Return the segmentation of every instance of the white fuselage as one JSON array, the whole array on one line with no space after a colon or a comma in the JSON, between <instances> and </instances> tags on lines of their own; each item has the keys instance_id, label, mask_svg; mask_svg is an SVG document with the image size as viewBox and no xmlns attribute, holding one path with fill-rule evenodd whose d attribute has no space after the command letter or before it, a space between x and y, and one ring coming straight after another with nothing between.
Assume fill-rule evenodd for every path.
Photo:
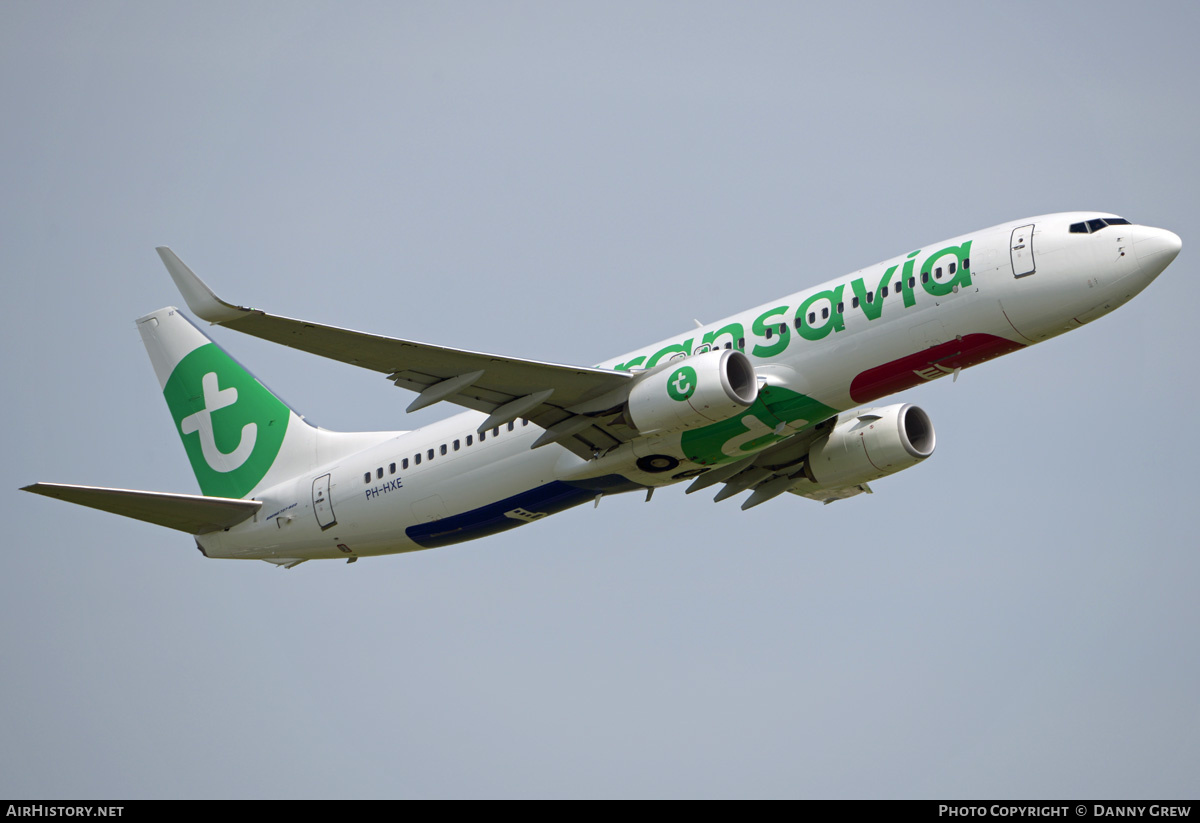
<instances>
[{"instance_id":1,"label":"white fuselage","mask_svg":"<svg viewBox=\"0 0 1200 823\"><path fill-rule=\"evenodd\" d=\"M1027 218L933 244L602 363L603 368L638 371L714 348L739 348L751 358L760 379L796 393L820 419L790 418L776 428L710 443L682 432L639 437L589 461L557 445L529 448L543 429L521 420L478 434L484 415L470 411L413 431L399 433L357 453L251 495L264 503L258 516L232 528L196 538L208 557L305 559L366 556L430 548L490 534L593 499L596 495L675 483L717 463L764 449L826 417L1066 332L1115 309L1146 287L1179 252L1179 239L1169 231L1136 225L1110 225L1094 232L1071 232L1069 226L1110 215L1078 212ZM649 472L638 469L637 459L662 454L680 462L673 472ZM328 482L328 511L314 509L314 488Z\"/></svg>"}]
</instances>

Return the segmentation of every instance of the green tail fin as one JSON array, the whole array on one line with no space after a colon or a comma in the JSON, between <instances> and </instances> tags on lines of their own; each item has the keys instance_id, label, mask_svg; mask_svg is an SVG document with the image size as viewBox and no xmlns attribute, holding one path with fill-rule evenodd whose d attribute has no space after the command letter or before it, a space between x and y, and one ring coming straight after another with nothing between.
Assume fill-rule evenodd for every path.
<instances>
[{"instance_id":1,"label":"green tail fin","mask_svg":"<svg viewBox=\"0 0 1200 823\"><path fill-rule=\"evenodd\" d=\"M298 425L305 425L291 410L256 378L173 307L165 307L136 321L173 419L204 496L243 498L259 485L277 459L294 416Z\"/></svg>"}]
</instances>

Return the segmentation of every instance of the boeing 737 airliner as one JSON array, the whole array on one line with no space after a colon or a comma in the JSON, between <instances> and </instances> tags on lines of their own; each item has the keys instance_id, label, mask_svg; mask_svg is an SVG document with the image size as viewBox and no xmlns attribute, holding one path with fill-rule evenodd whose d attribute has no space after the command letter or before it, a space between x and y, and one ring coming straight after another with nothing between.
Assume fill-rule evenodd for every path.
<instances>
[{"instance_id":1,"label":"boeing 737 airliner","mask_svg":"<svg viewBox=\"0 0 1200 823\"><path fill-rule=\"evenodd\" d=\"M787 492L827 503L869 491L868 483L921 462L934 452L935 434L929 416L915 405L895 404L847 411L1077 328L1123 305L1159 275L1182 249L1178 235L1108 214L1081 211L1028 218L952 238L675 336L589 369L447 348L285 318L222 301L166 247L157 250L193 314L205 321L384 374L396 386L417 393L408 411L445 401L470 411L413 431L337 433L309 425L173 307L162 308L136 322L203 495L191 495L43 483L26 490L189 532L206 557L258 559L289 568L310 559L363 557L445 546L513 528L605 495L690 481L688 493L719 485L716 501L745 493L744 510Z\"/></svg>"}]
</instances>

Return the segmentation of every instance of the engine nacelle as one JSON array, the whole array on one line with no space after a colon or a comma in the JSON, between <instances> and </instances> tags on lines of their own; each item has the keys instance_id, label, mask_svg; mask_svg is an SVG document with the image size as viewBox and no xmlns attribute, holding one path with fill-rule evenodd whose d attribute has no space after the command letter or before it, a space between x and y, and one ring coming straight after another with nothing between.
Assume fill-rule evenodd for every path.
<instances>
[{"instance_id":1,"label":"engine nacelle","mask_svg":"<svg viewBox=\"0 0 1200 823\"><path fill-rule=\"evenodd\" d=\"M725 420L743 411L756 401L758 394L757 377L749 357L739 350L721 349L674 361L641 377L631 390L628 398L626 416L640 434L681 430Z\"/></svg>"},{"instance_id":2,"label":"engine nacelle","mask_svg":"<svg viewBox=\"0 0 1200 823\"><path fill-rule=\"evenodd\" d=\"M855 485L878 479L919 463L932 454L935 447L935 433L929 416L919 407L907 403L882 408L861 410L846 419L841 420L828 436L816 442L810 450L806 470L807 477L824 488L838 488Z\"/></svg>"}]
</instances>

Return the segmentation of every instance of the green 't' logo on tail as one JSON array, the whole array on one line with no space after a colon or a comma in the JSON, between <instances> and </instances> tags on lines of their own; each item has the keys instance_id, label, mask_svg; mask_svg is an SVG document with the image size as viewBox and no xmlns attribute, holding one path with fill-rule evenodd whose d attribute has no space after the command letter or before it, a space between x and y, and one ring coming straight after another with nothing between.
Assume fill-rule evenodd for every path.
<instances>
[{"instance_id":1,"label":"green 't' logo on tail","mask_svg":"<svg viewBox=\"0 0 1200 823\"><path fill-rule=\"evenodd\" d=\"M203 493L208 496L243 497L266 475L281 447L290 416L289 409L243 368L214 344L207 344L191 352L176 366L164 388L164 395Z\"/></svg>"}]
</instances>

